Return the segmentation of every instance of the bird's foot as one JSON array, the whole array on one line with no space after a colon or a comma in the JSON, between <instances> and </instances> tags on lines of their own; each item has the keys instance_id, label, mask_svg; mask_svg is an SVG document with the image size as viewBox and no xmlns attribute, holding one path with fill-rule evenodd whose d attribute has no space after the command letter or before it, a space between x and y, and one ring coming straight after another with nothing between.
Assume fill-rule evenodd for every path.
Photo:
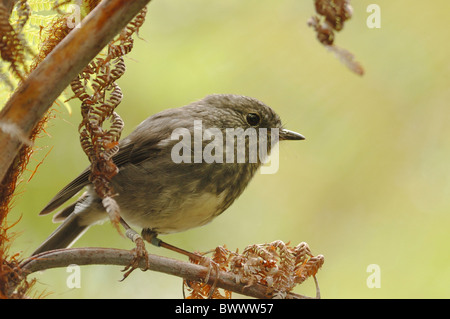
<instances>
[{"instance_id":1,"label":"bird's foot","mask_svg":"<svg viewBox=\"0 0 450 319\"><path fill-rule=\"evenodd\" d=\"M145 247L145 243L142 237L136 232L130 228L126 230L126 236L132 240L137 246L132 250L135 255L133 259L128 266L123 269L124 275L121 281L125 280L135 269L139 268L143 271L150 269L150 266L148 253Z\"/></svg>"}]
</instances>

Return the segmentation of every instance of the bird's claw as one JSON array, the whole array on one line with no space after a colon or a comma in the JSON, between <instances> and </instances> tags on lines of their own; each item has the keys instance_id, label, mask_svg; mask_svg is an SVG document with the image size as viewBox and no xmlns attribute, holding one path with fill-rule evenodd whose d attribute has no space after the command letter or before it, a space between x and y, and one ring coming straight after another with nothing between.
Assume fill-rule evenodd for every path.
<instances>
[{"instance_id":1,"label":"bird's claw","mask_svg":"<svg viewBox=\"0 0 450 319\"><path fill-rule=\"evenodd\" d=\"M139 268L143 271L150 270L150 265L148 253L145 247L144 240L139 236L133 239L136 245L132 250L135 256L130 263L121 271L125 273L123 277L120 281L125 280L135 269Z\"/></svg>"}]
</instances>

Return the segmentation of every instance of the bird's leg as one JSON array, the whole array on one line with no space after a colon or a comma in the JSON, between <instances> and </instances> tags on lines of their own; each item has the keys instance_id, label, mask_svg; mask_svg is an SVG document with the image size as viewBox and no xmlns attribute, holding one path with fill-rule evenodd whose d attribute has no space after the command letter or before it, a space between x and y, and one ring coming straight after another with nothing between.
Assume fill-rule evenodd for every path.
<instances>
[{"instance_id":1,"label":"bird's leg","mask_svg":"<svg viewBox=\"0 0 450 319\"><path fill-rule=\"evenodd\" d=\"M141 234L142 238L153 245L157 247L158 247L162 246L160 245L162 241L158 238L157 237L157 233L151 229L149 228L143 228Z\"/></svg>"},{"instance_id":2,"label":"bird's leg","mask_svg":"<svg viewBox=\"0 0 450 319\"><path fill-rule=\"evenodd\" d=\"M158 238L157 237L157 233L152 230L148 228L144 228L141 234L143 239L152 244L158 247L162 247L173 251L184 255L190 258L191 259L198 261L202 260L203 258L202 256L182 249L167 243Z\"/></svg>"},{"instance_id":3,"label":"bird's leg","mask_svg":"<svg viewBox=\"0 0 450 319\"><path fill-rule=\"evenodd\" d=\"M144 271L150 268L148 253L145 247L145 243L142 237L135 231L121 218L119 223L125 228L126 232L125 231L126 236L136 244L136 246L133 250L136 254L136 256L129 265L125 267L122 271L125 272L123 277L121 281L127 278L130 273L134 270L139 267L140 260L143 258L145 260L146 264L144 268L140 269Z\"/></svg>"},{"instance_id":4,"label":"bird's leg","mask_svg":"<svg viewBox=\"0 0 450 319\"><path fill-rule=\"evenodd\" d=\"M156 232L148 228L144 228L141 233L143 239L152 244L158 247L162 247L181 254L187 256L191 260L199 264L207 267L208 271L206 275L205 282L209 281L213 268L216 270L216 275L208 296L209 300L216 289L216 285L219 279L219 275L220 271L218 264L209 258L196 253L193 253L177 247L167 243L158 238Z\"/></svg>"}]
</instances>

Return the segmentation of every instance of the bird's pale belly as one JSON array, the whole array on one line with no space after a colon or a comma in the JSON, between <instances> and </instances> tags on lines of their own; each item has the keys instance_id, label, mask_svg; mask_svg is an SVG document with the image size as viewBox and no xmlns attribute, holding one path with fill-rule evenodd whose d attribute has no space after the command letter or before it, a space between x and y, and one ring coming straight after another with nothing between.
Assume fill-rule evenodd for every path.
<instances>
[{"instance_id":1,"label":"bird's pale belly","mask_svg":"<svg viewBox=\"0 0 450 319\"><path fill-rule=\"evenodd\" d=\"M224 198L224 192L218 195L211 193L204 193L199 196L194 196L183 202L183 204L178 207L170 207L165 211L163 211L158 214L136 214L136 212L132 212L122 211L121 214L125 220L131 224L144 228L148 228L160 234L174 233L182 231L209 223L212 219L218 215L218 210L222 203Z\"/></svg>"}]
</instances>

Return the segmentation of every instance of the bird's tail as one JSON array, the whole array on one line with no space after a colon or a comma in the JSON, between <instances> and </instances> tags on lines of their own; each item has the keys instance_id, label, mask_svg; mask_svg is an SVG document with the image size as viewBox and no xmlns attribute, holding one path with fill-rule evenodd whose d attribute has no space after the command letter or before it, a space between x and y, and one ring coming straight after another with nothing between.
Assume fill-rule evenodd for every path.
<instances>
[{"instance_id":1,"label":"bird's tail","mask_svg":"<svg viewBox=\"0 0 450 319\"><path fill-rule=\"evenodd\" d=\"M69 246L79 238L87 229L90 225L83 225L78 214L72 213L67 216L59 227L33 252L33 256L43 252L52 250L56 249L65 248Z\"/></svg>"}]
</instances>

